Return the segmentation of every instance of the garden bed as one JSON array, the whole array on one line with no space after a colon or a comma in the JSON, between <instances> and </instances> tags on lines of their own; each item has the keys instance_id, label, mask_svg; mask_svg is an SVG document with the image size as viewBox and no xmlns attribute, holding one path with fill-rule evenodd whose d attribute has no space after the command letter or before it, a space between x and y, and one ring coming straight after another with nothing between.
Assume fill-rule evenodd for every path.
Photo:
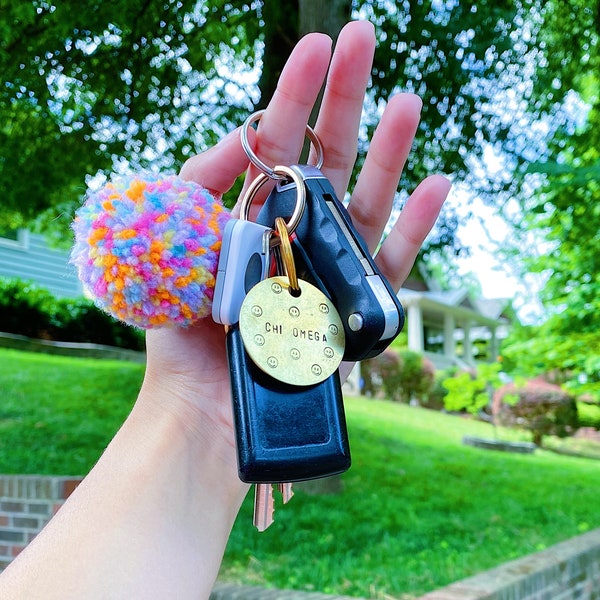
<instances>
[{"instance_id":1,"label":"garden bed","mask_svg":"<svg viewBox=\"0 0 600 600\"><path fill-rule=\"evenodd\" d=\"M463 444L479 448L493 450L526 454L532 453L536 450L537 446L532 442L500 440L470 436L464 436L462 440Z\"/></svg>"}]
</instances>

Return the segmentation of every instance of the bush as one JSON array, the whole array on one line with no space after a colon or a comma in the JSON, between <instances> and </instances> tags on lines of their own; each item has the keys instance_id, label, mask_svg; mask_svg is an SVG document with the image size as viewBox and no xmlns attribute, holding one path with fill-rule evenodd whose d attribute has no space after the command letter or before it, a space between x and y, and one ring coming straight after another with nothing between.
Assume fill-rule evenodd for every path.
<instances>
[{"instance_id":1,"label":"bush","mask_svg":"<svg viewBox=\"0 0 600 600\"><path fill-rule=\"evenodd\" d=\"M34 284L13 279L0 278L0 331L43 339L50 339L52 335L51 315L56 311L56 300L50 292Z\"/></svg>"},{"instance_id":2,"label":"bush","mask_svg":"<svg viewBox=\"0 0 600 600\"><path fill-rule=\"evenodd\" d=\"M587 402L580 399L577 403L578 417L578 422L580 427L592 427L600 431L600 404Z\"/></svg>"},{"instance_id":3,"label":"bush","mask_svg":"<svg viewBox=\"0 0 600 600\"><path fill-rule=\"evenodd\" d=\"M84 298L78 299L62 299L57 301L57 313L56 318L58 334L61 341L84 342L109 345L138 350L144 350L144 336L141 331L116 320L96 307L92 301Z\"/></svg>"},{"instance_id":4,"label":"bush","mask_svg":"<svg viewBox=\"0 0 600 600\"><path fill-rule=\"evenodd\" d=\"M383 396L384 384L384 380L394 376L401 367L401 362L399 354L395 350L388 348L378 355L372 358L364 360L360 362L361 379L361 393L367 396L372 397Z\"/></svg>"},{"instance_id":5,"label":"bush","mask_svg":"<svg viewBox=\"0 0 600 600\"><path fill-rule=\"evenodd\" d=\"M497 424L507 426L520 426L532 432L532 442L541 447L544 435L555 435L561 437L565 437L574 433L578 426L577 404L573 397L557 385L548 382L538 378L526 382L521 387L513 383L504 386L497 390L493 397L492 411Z\"/></svg>"},{"instance_id":6,"label":"bush","mask_svg":"<svg viewBox=\"0 0 600 600\"><path fill-rule=\"evenodd\" d=\"M363 394L377 396L383 391L385 396L393 400L407 403L413 400L420 401L426 401L434 382L435 370L433 364L418 353L407 350L397 351L388 347L382 354L361 363L361 375L363 379Z\"/></svg>"},{"instance_id":7,"label":"bush","mask_svg":"<svg viewBox=\"0 0 600 600\"><path fill-rule=\"evenodd\" d=\"M434 383L435 375L435 369L432 362L416 352L408 350L400 350L400 357L402 366L399 378L391 387L390 391L396 395L398 400L405 402L415 401L422 402L424 398L427 398Z\"/></svg>"},{"instance_id":8,"label":"bush","mask_svg":"<svg viewBox=\"0 0 600 600\"><path fill-rule=\"evenodd\" d=\"M434 380L426 396L421 398L421 406L434 410L442 410L445 406L445 398L449 391L443 386L443 380L447 377L447 373L435 373Z\"/></svg>"},{"instance_id":9,"label":"bush","mask_svg":"<svg viewBox=\"0 0 600 600\"><path fill-rule=\"evenodd\" d=\"M32 283L13 279L0 278L0 331L41 339L70 342L103 344L137 350L144 350L144 336L142 332L114 319L95 306L93 301L84 298L74 299L57 299L47 290Z\"/></svg>"},{"instance_id":10,"label":"bush","mask_svg":"<svg viewBox=\"0 0 600 600\"><path fill-rule=\"evenodd\" d=\"M501 385L500 363L482 363L472 370L452 373L442 380L442 385L448 392L444 399L445 408L451 412L457 412L466 411L475 415L479 414L486 409L491 402L493 390Z\"/></svg>"}]
</instances>

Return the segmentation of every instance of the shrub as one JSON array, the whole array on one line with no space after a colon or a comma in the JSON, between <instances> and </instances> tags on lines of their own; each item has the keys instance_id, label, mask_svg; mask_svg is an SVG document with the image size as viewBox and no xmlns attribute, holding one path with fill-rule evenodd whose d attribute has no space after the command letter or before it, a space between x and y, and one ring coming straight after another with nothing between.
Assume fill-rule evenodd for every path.
<instances>
[{"instance_id":1,"label":"shrub","mask_svg":"<svg viewBox=\"0 0 600 600\"><path fill-rule=\"evenodd\" d=\"M144 350L144 337L141 331L116 320L96 307L93 301L83 298L78 299L62 299L57 301L57 313L56 318L58 334L62 341L84 342L109 345L138 350Z\"/></svg>"},{"instance_id":2,"label":"shrub","mask_svg":"<svg viewBox=\"0 0 600 600\"><path fill-rule=\"evenodd\" d=\"M408 350L403 350L399 352L402 365L399 379L394 389L400 401L409 402L413 400L421 403L425 397L427 398L435 380L435 369L432 362L416 352Z\"/></svg>"},{"instance_id":3,"label":"shrub","mask_svg":"<svg viewBox=\"0 0 600 600\"><path fill-rule=\"evenodd\" d=\"M490 404L492 398L493 390L501 385L500 372L500 363L480 363L475 370L461 371L443 379L442 384L448 392L444 399L445 408L449 411L454 412L466 411L472 414L478 414Z\"/></svg>"},{"instance_id":4,"label":"shrub","mask_svg":"<svg viewBox=\"0 0 600 600\"><path fill-rule=\"evenodd\" d=\"M421 406L434 410L442 410L445 406L445 398L449 391L443 386L443 380L447 377L447 373L436 373L432 384L426 396L421 398Z\"/></svg>"},{"instance_id":5,"label":"shrub","mask_svg":"<svg viewBox=\"0 0 600 600\"><path fill-rule=\"evenodd\" d=\"M548 382L538 378L530 380L519 386L513 383L503 386L494 393L492 409L495 421L499 425L523 427L532 433L532 441L541 447L544 435L555 435L561 437L565 437L574 433L578 425L577 405L573 397L557 385Z\"/></svg>"},{"instance_id":6,"label":"shrub","mask_svg":"<svg viewBox=\"0 0 600 600\"><path fill-rule=\"evenodd\" d=\"M16 279L0 278L0 331L32 337L47 339L52 337L51 315L56 311L56 301L50 292L32 283L21 281Z\"/></svg>"},{"instance_id":7,"label":"shrub","mask_svg":"<svg viewBox=\"0 0 600 600\"><path fill-rule=\"evenodd\" d=\"M600 431L600 405L596 403L586 402L581 397L577 403L578 417L578 422L580 427L592 427Z\"/></svg>"},{"instance_id":8,"label":"shrub","mask_svg":"<svg viewBox=\"0 0 600 600\"><path fill-rule=\"evenodd\" d=\"M367 396L374 397L383 395L384 385L384 379L393 378L400 368L400 356L395 350L388 348L378 355L372 358L361 361L360 365L362 384L361 393Z\"/></svg>"},{"instance_id":9,"label":"shrub","mask_svg":"<svg viewBox=\"0 0 600 600\"><path fill-rule=\"evenodd\" d=\"M407 350L397 351L388 347L382 354L361 363L361 373L363 380L363 394L375 396L383 391L388 398L395 401L406 402L427 399L434 382L435 369L432 363L417 353Z\"/></svg>"},{"instance_id":10,"label":"shrub","mask_svg":"<svg viewBox=\"0 0 600 600\"><path fill-rule=\"evenodd\" d=\"M71 342L104 344L137 350L144 350L144 337L143 333L114 319L95 306L93 301L84 298L74 299L57 299L47 290L32 283L14 279L0 278L0 331L41 339Z\"/></svg>"}]
</instances>

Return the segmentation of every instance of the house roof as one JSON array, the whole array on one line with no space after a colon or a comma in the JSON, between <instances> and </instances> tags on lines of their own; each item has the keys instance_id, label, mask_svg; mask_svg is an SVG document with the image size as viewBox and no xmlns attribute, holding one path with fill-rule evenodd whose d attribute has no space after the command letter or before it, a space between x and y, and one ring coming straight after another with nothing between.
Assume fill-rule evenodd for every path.
<instances>
[{"instance_id":1,"label":"house roof","mask_svg":"<svg viewBox=\"0 0 600 600\"><path fill-rule=\"evenodd\" d=\"M402 288L397 295L405 308L415 305L420 307L423 313L424 321L442 324L444 319L444 315L450 315L460 324L484 325L494 328L509 321L512 310L510 299L492 299L472 298L468 290L434 291L419 291L411 289Z\"/></svg>"}]
</instances>

